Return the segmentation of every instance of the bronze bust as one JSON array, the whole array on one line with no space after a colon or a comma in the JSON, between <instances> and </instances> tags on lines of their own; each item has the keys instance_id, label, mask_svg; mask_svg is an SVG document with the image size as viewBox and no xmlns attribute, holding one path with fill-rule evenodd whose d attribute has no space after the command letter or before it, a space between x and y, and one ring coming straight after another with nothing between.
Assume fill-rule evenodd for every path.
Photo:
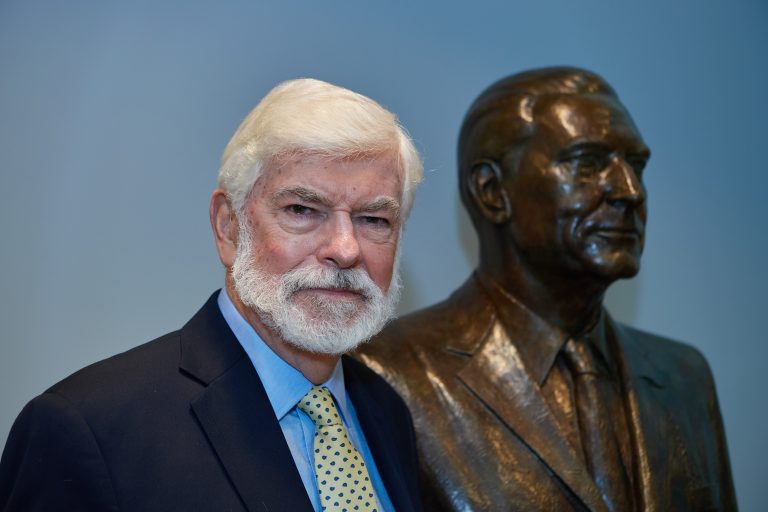
<instances>
[{"instance_id":1,"label":"bronze bust","mask_svg":"<svg viewBox=\"0 0 768 512\"><path fill-rule=\"evenodd\" d=\"M374 342L363 347L357 356L393 384L409 405L415 421L427 504L430 510L631 511L736 510L736 505L721 417L710 370L701 353L689 346L614 322L602 306L605 290L617 279L634 276L639 270L647 211L642 174L650 153L630 116L609 84L593 72L572 68L548 68L512 75L488 87L471 106L461 129L458 152L460 193L480 238L480 264L473 275L445 301L395 321Z\"/></svg>"}]
</instances>

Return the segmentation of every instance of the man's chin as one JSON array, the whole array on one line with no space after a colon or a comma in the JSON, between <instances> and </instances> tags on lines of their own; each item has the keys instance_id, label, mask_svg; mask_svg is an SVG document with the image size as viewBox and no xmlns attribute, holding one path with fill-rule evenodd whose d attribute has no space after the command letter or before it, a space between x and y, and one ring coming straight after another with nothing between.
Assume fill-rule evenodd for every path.
<instances>
[{"instance_id":1,"label":"man's chin","mask_svg":"<svg viewBox=\"0 0 768 512\"><path fill-rule=\"evenodd\" d=\"M329 356L341 356L349 353L353 351L362 344L366 343L370 339L364 339L340 345L337 340L326 340L322 343L317 343L316 341L310 342L305 339L301 340L284 339L285 342L296 348L309 353L318 354Z\"/></svg>"},{"instance_id":2,"label":"man's chin","mask_svg":"<svg viewBox=\"0 0 768 512\"><path fill-rule=\"evenodd\" d=\"M320 325L326 325L330 324L342 328L351 326L361 316L364 305L360 299L337 299L329 300L324 297L315 297L302 300L298 300L292 301L294 309L301 312L301 316L308 322L316 323Z\"/></svg>"},{"instance_id":3,"label":"man's chin","mask_svg":"<svg viewBox=\"0 0 768 512\"><path fill-rule=\"evenodd\" d=\"M337 329L335 333L331 335L325 332L314 330L311 332L304 331L298 336L294 333L284 330L281 331L281 337L283 341L298 349L311 353L327 355L340 356L353 351L360 345L370 338L351 337L346 331Z\"/></svg>"},{"instance_id":4,"label":"man's chin","mask_svg":"<svg viewBox=\"0 0 768 512\"><path fill-rule=\"evenodd\" d=\"M371 318L365 308L356 303L334 301L332 305L324 304L299 305L298 301L291 301L291 306L276 316L270 316L270 327L277 332L282 340L296 348L313 353L331 355L340 355L350 352L377 332L381 327L380 318Z\"/></svg>"}]
</instances>

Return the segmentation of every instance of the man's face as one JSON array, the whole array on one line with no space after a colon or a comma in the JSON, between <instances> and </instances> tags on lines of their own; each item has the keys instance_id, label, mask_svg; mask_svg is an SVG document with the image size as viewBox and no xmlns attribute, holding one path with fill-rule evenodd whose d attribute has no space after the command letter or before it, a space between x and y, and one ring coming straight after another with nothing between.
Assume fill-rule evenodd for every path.
<instances>
[{"instance_id":1,"label":"man's face","mask_svg":"<svg viewBox=\"0 0 768 512\"><path fill-rule=\"evenodd\" d=\"M644 241L644 229L647 215L645 190L641 174L650 154L628 113L616 99L603 95L564 95L540 99L535 111L535 131L519 158L518 173L506 173L505 184L512 207L511 235L518 249L532 268L555 275L584 277L591 276L609 282L619 278L630 277L638 273ZM513 162L503 162L503 167L508 170Z\"/></svg>"},{"instance_id":2,"label":"man's face","mask_svg":"<svg viewBox=\"0 0 768 512\"><path fill-rule=\"evenodd\" d=\"M314 352L339 353L347 351L379 330L393 312L397 294L397 278L394 269L401 227L400 210L402 183L395 157L390 154L374 158L355 160L331 160L315 155L296 157L273 163L257 181L247 201L240 228L237 257L232 271L238 293L245 304L255 309L267 325L279 332L284 340Z\"/></svg>"}]
</instances>

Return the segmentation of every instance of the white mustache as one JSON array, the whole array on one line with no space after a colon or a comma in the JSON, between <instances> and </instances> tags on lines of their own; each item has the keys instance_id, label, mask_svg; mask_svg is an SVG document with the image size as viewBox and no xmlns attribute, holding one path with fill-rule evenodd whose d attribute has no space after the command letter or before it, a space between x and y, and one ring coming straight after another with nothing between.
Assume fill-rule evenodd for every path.
<instances>
[{"instance_id":1,"label":"white mustache","mask_svg":"<svg viewBox=\"0 0 768 512\"><path fill-rule=\"evenodd\" d=\"M285 273L282 277L283 286L288 295L307 289L320 288L347 290L361 294L366 301L374 299L378 289L368 274L363 269L346 269L315 267L300 267Z\"/></svg>"}]
</instances>

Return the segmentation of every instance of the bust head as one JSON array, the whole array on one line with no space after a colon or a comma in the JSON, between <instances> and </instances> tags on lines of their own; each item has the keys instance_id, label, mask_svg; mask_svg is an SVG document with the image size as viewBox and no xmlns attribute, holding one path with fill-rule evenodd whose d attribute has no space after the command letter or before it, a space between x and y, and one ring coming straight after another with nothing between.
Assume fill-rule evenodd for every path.
<instances>
[{"instance_id":1,"label":"bust head","mask_svg":"<svg viewBox=\"0 0 768 512\"><path fill-rule=\"evenodd\" d=\"M635 275L639 269L647 213L642 172L650 153L629 114L611 87L599 75L577 68L546 68L513 75L491 85L472 104L462 126L458 151L461 197L480 236L481 264L494 260L496 272L520 271L529 273L532 278L593 280L606 286L617 279Z\"/></svg>"}]
</instances>

